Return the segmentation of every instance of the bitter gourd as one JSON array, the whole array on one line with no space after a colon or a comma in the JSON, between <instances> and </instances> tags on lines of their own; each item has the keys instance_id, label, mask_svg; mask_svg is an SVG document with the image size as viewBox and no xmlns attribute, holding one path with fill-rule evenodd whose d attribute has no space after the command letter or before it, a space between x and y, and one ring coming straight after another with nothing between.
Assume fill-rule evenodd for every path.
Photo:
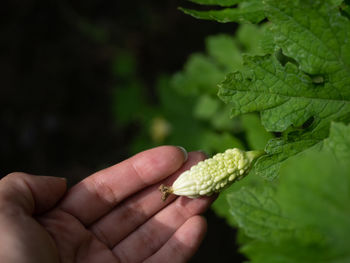
<instances>
[{"instance_id":1,"label":"bitter gourd","mask_svg":"<svg viewBox=\"0 0 350 263\"><path fill-rule=\"evenodd\" d=\"M241 179L248 174L252 166L253 161L265 153L264 151L244 151L236 148L226 150L224 153L219 153L211 158L201 161L197 164L191 167L191 169L184 172L176 179L172 186L161 185L159 188L162 194L162 200L165 201L169 194L179 195L194 198L205 195L209 196L222 190L230 185L235 181Z\"/></svg>"}]
</instances>

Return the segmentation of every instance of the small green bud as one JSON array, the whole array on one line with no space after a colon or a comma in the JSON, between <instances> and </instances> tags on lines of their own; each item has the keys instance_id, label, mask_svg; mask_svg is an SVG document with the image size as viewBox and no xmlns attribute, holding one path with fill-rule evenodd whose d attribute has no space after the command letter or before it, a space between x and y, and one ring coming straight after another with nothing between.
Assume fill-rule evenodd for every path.
<instances>
[{"instance_id":1,"label":"small green bud","mask_svg":"<svg viewBox=\"0 0 350 263\"><path fill-rule=\"evenodd\" d=\"M264 151L250 151L246 152L236 148L226 150L224 153L219 153L211 158L201 161L196 165L192 166L191 169L184 172L179 176L171 187L162 185L159 188L162 194L162 200L165 201L169 194L172 194L186 196L191 198L195 198L206 195L209 196L220 191L229 186L235 181L241 179L247 175L252 167L253 161L265 153Z\"/></svg>"}]
</instances>

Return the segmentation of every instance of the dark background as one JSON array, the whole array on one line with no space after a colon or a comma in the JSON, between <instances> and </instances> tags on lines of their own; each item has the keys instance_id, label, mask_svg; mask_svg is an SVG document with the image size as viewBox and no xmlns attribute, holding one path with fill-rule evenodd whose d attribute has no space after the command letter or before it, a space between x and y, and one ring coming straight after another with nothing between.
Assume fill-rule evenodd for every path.
<instances>
[{"instance_id":1,"label":"dark background","mask_svg":"<svg viewBox=\"0 0 350 263\"><path fill-rule=\"evenodd\" d=\"M188 55L195 51L204 50L204 39L207 35L224 32L233 33L235 26L231 24L222 24L194 19L181 13L176 7L191 5L185 1L163 0L132 1L106 0L64 1L42 0L6 0L1 2L0 11L0 82L0 149L1 177L13 171L24 171L30 173L66 177L70 186L95 171L118 162L129 157L128 147L137 131L137 127L119 125L112 112L112 96L114 89L118 88L118 80L113 73L113 65L121 53L128 51L137 59L137 76L145 83L147 95L151 101L157 101L157 96L153 89L157 76L162 73L171 73L181 69ZM201 248L191 262L242 262L242 257L236 254L235 231L209 211L206 215L209 226L207 237ZM130 105L136 109L138 105Z\"/></svg>"}]
</instances>

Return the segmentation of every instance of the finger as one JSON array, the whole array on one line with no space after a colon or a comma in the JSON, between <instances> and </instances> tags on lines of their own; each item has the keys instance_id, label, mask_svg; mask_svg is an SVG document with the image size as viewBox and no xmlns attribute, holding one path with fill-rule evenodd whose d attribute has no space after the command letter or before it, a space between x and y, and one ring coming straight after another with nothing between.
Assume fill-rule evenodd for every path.
<instances>
[{"instance_id":1,"label":"finger","mask_svg":"<svg viewBox=\"0 0 350 263\"><path fill-rule=\"evenodd\" d=\"M189 169L192 166L205 158L205 154L198 152L189 153L187 162L174 174L161 183L152 186L124 201L112 211L99 220L90 227L90 229L100 240L111 248L133 231L140 225L146 221L157 212L171 202L176 197L171 195L165 203L161 199L161 194L159 191L159 184L171 185L176 178L184 171Z\"/></svg>"},{"instance_id":2,"label":"finger","mask_svg":"<svg viewBox=\"0 0 350 263\"><path fill-rule=\"evenodd\" d=\"M139 262L146 259L160 249L176 231L179 227L191 217L205 211L212 202L214 198L205 197L205 198L190 199L186 197L179 197L174 201L154 216L114 247L112 250L117 257L123 262Z\"/></svg>"},{"instance_id":3,"label":"finger","mask_svg":"<svg viewBox=\"0 0 350 263\"><path fill-rule=\"evenodd\" d=\"M61 204L60 208L79 219L83 224L88 225L103 216L124 199L130 195L148 186L160 181L176 171L184 162L187 155L179 147L169 146L162 146L138 154L123 162L98 172L86 178L71 189L66 197Z\"/></svg>"},{"instance_id":4,"label":"finger","mask_svg":"<svg viewBox=\"0 0 350 263\"><path fill-rule=\"evenodd\" d=\"M146 260L145 259L144 263L150 263L165 262L171 260L172 263L182 263L187 262L194 255L201 243L204 238L206 232L207 226L206 220L200 216L193 216L187 220L161 248L154 254Z\"/></svg>"},{"instance_id":5,"label":"finger","mask_svg":"<svg viewBox=\"0 0 350 263\"><path fill-rule=\"evenodd\" d=\"M43 176L36 176L23 173L13 173L6 176L0 180L0 206L2 211L4 206L8 210L10 207L15 209L20 208L30 215L34 213L41 213L53 207L64 194L66 190L66 180L62 178Z\"/></svg>"}]
</instances>

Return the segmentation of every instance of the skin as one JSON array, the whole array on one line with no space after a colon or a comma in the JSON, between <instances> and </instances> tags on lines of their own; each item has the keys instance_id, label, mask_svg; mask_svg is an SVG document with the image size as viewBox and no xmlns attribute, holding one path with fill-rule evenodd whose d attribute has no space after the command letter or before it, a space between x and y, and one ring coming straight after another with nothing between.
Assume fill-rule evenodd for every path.
<instances>
[{"instance_id":1,"label":"skin","mask_svg":"<svg viewBox=\"0 0 350 263\"><path fill-rule=\"evenodd\" d=\"M158 189L160 184L170 185L180 173L205 158L204 153L196 152L186 154L177 147L169 146L162 146L138 154L125 161L91 175L67 191L65 179L45 176L35 176L22 173L12 173L0 180L0 257L2 263L42 262L65 263L82 262L86 263L101 262L185 262L197 251L206 231L206 222L199 214L203 213L210 205L214 198L189 199L185 197L170 196L166 202L161 201L161 195Z\"/></svg>"}]
</instances>

